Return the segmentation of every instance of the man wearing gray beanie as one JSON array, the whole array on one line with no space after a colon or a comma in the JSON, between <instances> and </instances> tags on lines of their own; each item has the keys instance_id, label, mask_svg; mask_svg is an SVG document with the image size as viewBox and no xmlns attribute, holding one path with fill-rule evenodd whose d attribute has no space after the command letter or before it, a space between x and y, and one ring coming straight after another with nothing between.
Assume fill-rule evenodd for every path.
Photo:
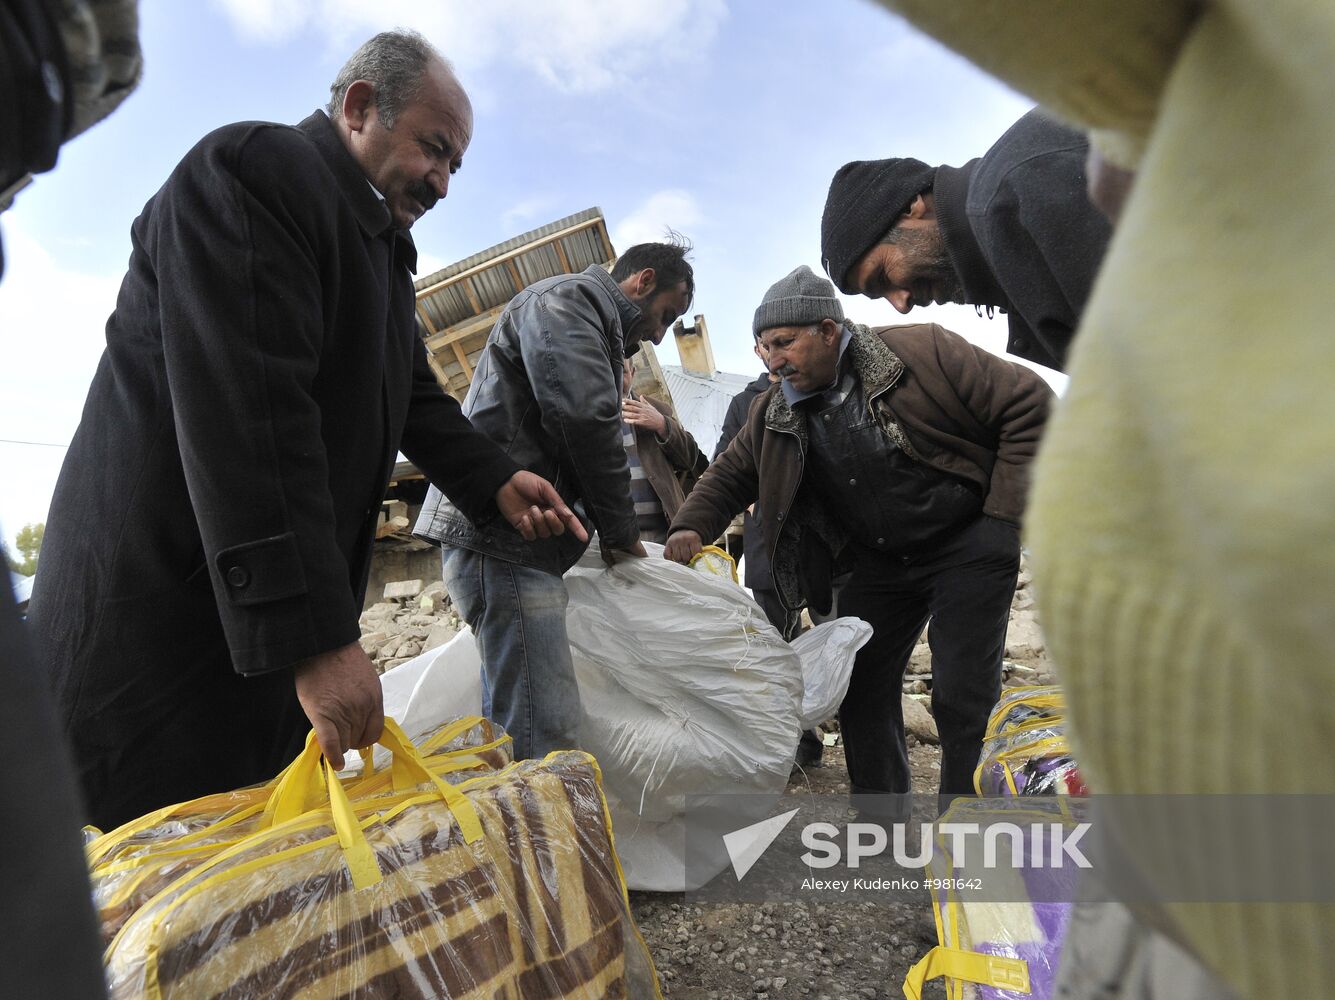
<instances>
[{"instance_id":1,"label":"man wearing gray beanie","mask_svg":"<svg viewBox=\"0 0 1335 1000\"><path fill-rule=\"evenodd\" d=\"M911 652L929 618L933 668L932 704L943 748L939 793L969 794L989 711L999 694L1005 630L1019 563L1019 531L1030 466L1053 394L1034 372L982 350L934 323L872 329L846 321L833 285L802 265L771 287L754 313L753 332L771 371L782 378L752 405L745 424L705 473L672 521L665 556L686 563L740 511L756 502L774 589L787 609L861 617L873 626L874 636L860 652L839 715L851 785L858 805L869 812L900 816L904 800L863 798L911 791L901 707L902 678Z\"/></svg>"},{"instance_id":2,"label":"man wearing gray beanie","mask_svg":"<svg viewBox=\"0 0 1335 1000\"><path fill-rule=\"evenodd\" d=\"M1032 110L1020 119L984 154L961 167L931 166L912 158L854 161L842 166L831 181L821 225L822 263L842 292L886 299L902 314L919 305L955 302L1008 312L1008 352L1054 369L1064 370L1068 348L1112 232L1108 222L1087 198L1084 165L1088 148L1085 137Z\"/></svg>"}]
</instances>

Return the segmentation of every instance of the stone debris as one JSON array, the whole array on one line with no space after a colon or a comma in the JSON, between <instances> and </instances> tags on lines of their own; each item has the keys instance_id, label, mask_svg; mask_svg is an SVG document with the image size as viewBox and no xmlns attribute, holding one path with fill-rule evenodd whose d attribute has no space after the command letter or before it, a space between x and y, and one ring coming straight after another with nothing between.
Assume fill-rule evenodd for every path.
<instances>
[{"instance_id":1,"label":"stone debris","mask_svg":"<svg viewBox=\"0 0 1335 1000\"><path fill-rule=\"evenodd\" d=\"M1006 687L1055 683L1053 669L1035 607L1030 574L1026 561L1022 560L1015 594L1013 598L1004 650L1003 683ZM925 629L910 656L902 687L904 694L921 694L931 691L931 654Z\"/></svg>"},{"instance_id":2,"label":"stone debris","mask_svg":"<svg viewBox=\"0 0 1335 1000\"><path fill-rule=\"evenodd\" d=\"M390 582L385 588L385 600L364 611L360 619L361 632L360 644L379 672L384 672L449 641L461 628L460 620L453 610L442 582L437 580L427 584L420 580Z\"/></svg>"},{"instance_id":3,"label":"stone debris","mask_svg":"<svg viewBox=\"0 0 1335 1000\"><path fill-rule=\"evenodd\" d=\"M384 588L383 597L387 600L398 600L418 597L424 591L424 582L420 580L406 580L387 583Z\"/></svg>"},{"instance_id":4,"label":"stone debris","mask_svg":"<svg viewBox=\"0 0 1335 1000\"><path fill-rule=\"evenodd\" d=\"M917 738L920 742L930 744L939 744L940 740L935 721L923 702L906 695L902 699L902 709L905 731Z\"/></svg>"}]
</instances>

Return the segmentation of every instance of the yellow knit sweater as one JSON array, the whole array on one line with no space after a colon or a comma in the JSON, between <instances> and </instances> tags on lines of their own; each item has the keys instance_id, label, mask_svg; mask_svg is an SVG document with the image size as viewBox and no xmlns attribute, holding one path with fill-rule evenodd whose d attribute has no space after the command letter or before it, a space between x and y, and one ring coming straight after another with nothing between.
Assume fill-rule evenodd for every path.
<instances>
[{"instance_id":1,"label":"yellow knit sweater","mask_svg":"<svg viewBox=\"0 0 1335 1000\"><path fill-rule=\"evenodd\" d=\"M1077 751L1095 791L1120 793L1335 792L1335 295L1335 51L1335 2L1305 0L888 0L914 23L1083 127L1109 158L1140 170L1074 345L1069 390L1048 427L1027 520L1044 624L1068 694ZM1169 907L1175 936L1246 997L1300 999L1335 997L1335 907L1253 904ZM1133 846L1142 852L1186 858L1191 846L1144 831Z\"/></svg>"}]
</instances>

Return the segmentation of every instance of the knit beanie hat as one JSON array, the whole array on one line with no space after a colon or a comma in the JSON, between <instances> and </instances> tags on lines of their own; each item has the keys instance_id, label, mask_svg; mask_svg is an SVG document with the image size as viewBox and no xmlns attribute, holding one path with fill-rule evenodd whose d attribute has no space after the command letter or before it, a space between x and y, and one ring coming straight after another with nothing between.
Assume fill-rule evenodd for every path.
<instances>
[{"instance_id":1,"label":"knit beanie hat","mask_svg":"<svg viewBox=\"0 0 1335 1000\"><path fill-rule=\"evenodd\" d=\"M936 169L912 157L848 162L836 172L829 189L821 223L821 247L823 267L840 290L850 295L856 291L848 286L849 272L861 257L886 233L919 193L932 188Z\"/></svg>"},{"instance_id":2,"label":"knit beanie hat","mask_svg":"<svg viewBox=\"0 0 1335 1000\"><path fill-rule=\"evenodd\" d=\"M753 334L756 338L767 329L777 327L814 325L828 317L842 324L844 317L842 307L830 282L814 274L808 266L802 264L768 289L754 315Z\"/></svg>"}]
</instances>

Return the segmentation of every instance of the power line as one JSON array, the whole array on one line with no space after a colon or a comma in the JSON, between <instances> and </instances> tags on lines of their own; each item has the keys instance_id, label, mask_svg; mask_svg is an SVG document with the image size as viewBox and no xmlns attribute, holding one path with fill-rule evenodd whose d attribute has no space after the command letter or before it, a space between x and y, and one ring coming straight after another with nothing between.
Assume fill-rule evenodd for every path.
<instances>
[{"instance_id":1,"label":"power line","mask_svg":"<svg viewBox=\"0 0 1335 1000\"><path fill-rule=\"evenodd\" d=\"M66 449L70 445L48 442L43 442L0 438L0 443L9 444L35 446L50 447Z\"/></svg>"}]
</instances>

